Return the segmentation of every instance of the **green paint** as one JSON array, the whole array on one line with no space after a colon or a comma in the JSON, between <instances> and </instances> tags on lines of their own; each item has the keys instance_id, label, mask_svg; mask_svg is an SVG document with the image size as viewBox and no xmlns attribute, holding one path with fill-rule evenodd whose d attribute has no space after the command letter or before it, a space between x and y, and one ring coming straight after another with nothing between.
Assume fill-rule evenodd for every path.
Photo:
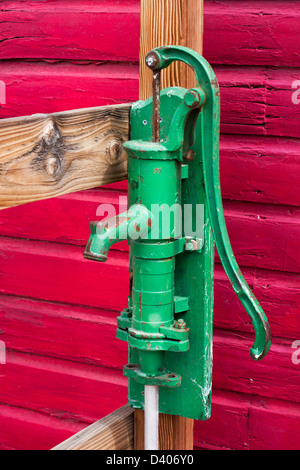
<instances>
[{"instance_id":1,"label":"green paint","mask_svg":"<svg viewBox=\"0 0 300 470\"><path fill-rule=\"evenodd\" d=\"M224 217L220 187L219 168L220 96L217 80L211 66L198 54L184 47L167 47L154 50L161 70L176 60L184 61L194 69L197 80L197 87L191 90L180 88L171 88L161 92L161 142L152 143L152 99L134 103L131 112L131 140L123 145L128 153L129 211L106 227L100 226L101 238L96 230L97 224L91 224L92 233L85 254L87 258L105 261L109 247L120 240L120 232L133 226L136 230L134 240L130 239L130 275L133 279L128 308L124 310L118 319L117 337L129 343L129 364L124 367L124 373L129 379L129 404L137 408L143 408L143 385L160 385L160 412L204 420L210 417L211 407L214 252L215 242L223 265L235 291L253 322L256 338L250 354L256 360L263 358L269 349L271 337L267 318L243 277L236 262L229 240ZM184 221L187 204L194 206L204 205L203 237L194 238L188 233L179 233ZM156 222L162 218L170 221L167 228ZM168 208L173 208L172 217L169 216Z\"/></svg>"}]
</instances>

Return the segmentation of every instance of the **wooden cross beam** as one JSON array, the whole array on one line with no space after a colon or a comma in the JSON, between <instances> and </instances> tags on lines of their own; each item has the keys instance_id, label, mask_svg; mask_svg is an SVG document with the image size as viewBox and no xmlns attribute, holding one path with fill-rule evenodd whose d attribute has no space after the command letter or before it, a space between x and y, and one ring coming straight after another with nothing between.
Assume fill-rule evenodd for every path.
<instances>
[{"instance_id":1,"label":"wooden cross beam","mask_svg":"<svg viewBox=\"0 0 300 470\"><path fill-rule=\"evenodd\" d=\"M134 411L127 405L126 405L112 413L104 418L89 426L52 449L53 450L116 450L134 450Z\"/></svg>"},{"instance_id":2,"label":"wooden cross beam","mask_svg":"<svg viewBox=\"0 0 300 470\"><path fill-rule=\"evenodd\" d=\"M131 104L91 108L52 114L42 114L25 117L0 120L0 209L6 208L82 190L88 189L122 180L127 179L127 157L122 145L129 137L129 117Z\"/></svg>"}]
</instances>

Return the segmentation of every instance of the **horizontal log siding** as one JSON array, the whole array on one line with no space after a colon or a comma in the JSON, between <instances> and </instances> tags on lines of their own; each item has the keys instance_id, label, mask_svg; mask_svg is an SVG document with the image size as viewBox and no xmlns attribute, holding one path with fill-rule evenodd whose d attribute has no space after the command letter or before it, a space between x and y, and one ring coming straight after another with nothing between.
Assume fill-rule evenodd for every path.
<instances>
[{"instance_id":1,"label":"horizontal log siding","mask_svg":"<svg viewBox=\"0 0 300 470\"><path fill-rule=\"evenodd\" d=\"M195 425L195 449L300 449L300 366L292 363L292 343L300 338L300 199L299 182L300 160L300 84L300 6L298 1L264 0L206 0L205 16L204 56L213 64L221 86L222 99L221 176L226 219L233 247L243 272L269 317L274 339L270 355L260 364L252 362L248 354L253 338L252 328L227 279L217 257L215 283L214 386L212 419ZM111 186L82 192L6 210L0 212L0 339L5 342L7 365L1 365L0 400L0 449L49 449L124 404L127 399L127 385L121 369L127 358L126 345L116 339L116 315L126 306L128 289L128 253L126 243L115 246L107 263L103 266L83 260L82 252L89 233L88 222L95 218L98 204L111 202L118 208L120 195L126 201L126 181ZM0 101L0 118L53 112L134 101L138 99L139 0L98 0L94 1L52 0L31 2L7 1L1 2L0 23L0 81L6 84L6 103Z\"/></svg>"}]
</instances>

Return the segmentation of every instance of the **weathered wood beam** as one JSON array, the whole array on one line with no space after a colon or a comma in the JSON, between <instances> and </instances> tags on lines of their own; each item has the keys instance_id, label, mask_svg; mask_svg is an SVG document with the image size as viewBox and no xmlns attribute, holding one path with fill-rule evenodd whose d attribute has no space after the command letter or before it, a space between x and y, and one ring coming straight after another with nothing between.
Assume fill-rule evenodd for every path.
<instances>
[{"instance_id":1,"label":"weathered wood beam","mask_svg":"<svg viewBox=\"0 0 300 470\"><path fill-rule=\"evenodd\" d=\"M129 138L129 125L130 103L121 105L100 107L50 114L38 114L32 116L0 120L0 209L11 207L72 192L79 191L122 180L127 178L127 157L122 145Z\"/></svg>"},{"instance_id":2,"label":"weathered wood beam","mask_svg":"<svg viewBox=\"0 0 300 470\"><path fill-rule=\"evenodd\" d=\"M134 420L132 411L127 404L121 408L88 427L84 429L67 440L54 447L52 450L133 450L133 424Z\"/></svg>"}]
</instances>

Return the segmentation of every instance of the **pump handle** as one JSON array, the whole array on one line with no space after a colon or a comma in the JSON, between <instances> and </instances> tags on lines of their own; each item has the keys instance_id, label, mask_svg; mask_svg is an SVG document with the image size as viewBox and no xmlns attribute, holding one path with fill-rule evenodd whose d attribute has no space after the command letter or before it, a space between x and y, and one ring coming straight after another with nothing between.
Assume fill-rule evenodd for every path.
<instances>
[{"instance_id":1,"label":"pump handle","mask_svg":"<svg viewBox=\"0 0 300 470\"><path fill-rule=\"evenodd\" d=\"M180 46L165 46L153 50L146 56L146 63L151 70L156 71L164 69L175 61L182 61L194 69L198 86L205 92L205 103L199 115L201 130L201 143L205 186L209 215L216 245L222 264L234 290L252 321L256 336L254 344L250 351L250 356L255 360L261 360L268 352L271 345L271 332L267 317L243 276L237 263L230 243L224 215L220 185L219 156L220 112L220 92L217 78L211 66L202 56L188 48Z\"/></svg>"}]
</instances>

